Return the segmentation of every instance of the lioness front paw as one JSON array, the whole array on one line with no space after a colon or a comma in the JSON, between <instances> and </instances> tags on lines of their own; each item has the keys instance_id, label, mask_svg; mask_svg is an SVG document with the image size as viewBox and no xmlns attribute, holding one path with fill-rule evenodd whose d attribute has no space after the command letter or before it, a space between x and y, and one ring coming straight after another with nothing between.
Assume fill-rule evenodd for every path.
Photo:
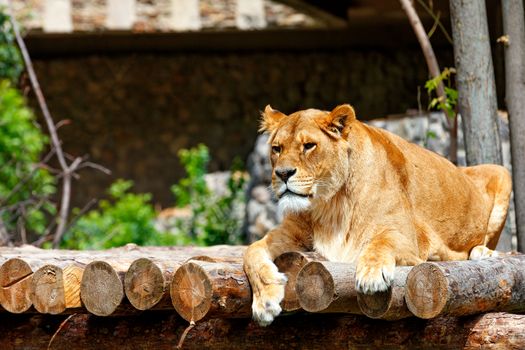
<instances>
[{"instance_id":1,"label":"lioness front paw","mask_svg":"<svg viewBox=\"0 0 525 350\"><path fill-rule=\"evenodd\" d=\"M500 252L493 250L490 249L484 246L475 246L471 251L469 255L469 260L479 260L491 257L497 257L505 255Z\"/></svg>"},{"instance_id":2,"label":"lioness front paw","mask_svg":"<svg viewBox=\"0 0 525 350\"><path fill-rule=\"evenodd\" d=\"M386 291L390 286L394 278L395 266L395 261L387 262L383 262L376 259L366 260L368 259L363 259L358 263L356 271L356 291L366 294L372 294L379 292Z\"/></svg>"},{"instance_id":3,"label":"lioness front paw","mask_svg":"<svg viewBox=\"0 0 525 350\"><path fill-rule=\"evenodd\" d=\"M287 279L283 273L275 272L275 274L272 278L272 283L267 284L263 282L264 284L253 296L252 308L253 318L260 326L266 326L273 322L275 317L279 315L282 310L279 303L283 300L285 292L285 286Z\"/></svg>"}]
</instances>

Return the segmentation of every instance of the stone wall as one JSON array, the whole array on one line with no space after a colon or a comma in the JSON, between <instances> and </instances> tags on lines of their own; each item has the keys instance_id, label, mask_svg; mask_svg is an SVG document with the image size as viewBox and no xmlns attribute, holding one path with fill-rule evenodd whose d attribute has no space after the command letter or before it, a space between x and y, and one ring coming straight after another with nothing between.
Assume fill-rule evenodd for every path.
<instances>
[{"instance_id":1,"label":"stone wall","mask_svg":"<svg viewBox=\"0 0 525 350\"><path fill-rule=\"evenodd\" d=\"M272 52L137 54L51 58L40 58L35 61L37 73L55 119L70 119L72 123L59 129L65 149L73 155L89 154L92 160L111 169L114 174L107 176L87 169L74 187L74 203L79 206L94 197L101 197L110 183L117 178L128 178L135 181L137 191L152 192L155 201L165 206L173 203L169 188L183 174L177 156L177 150L204 143L210 148L212 159L210 171L227 170L235 156L246 159L254 144L257 134L259 111L268 103L286 113L309 107L329 109L345 101L354 104L360 117L365 119L404 111L408 108L417 106L417 90L427 79L427 68L418 47L394 51L369 49L316 52ZM446 51L441 57L452 57Z\"/></svg>"}]
</instances>

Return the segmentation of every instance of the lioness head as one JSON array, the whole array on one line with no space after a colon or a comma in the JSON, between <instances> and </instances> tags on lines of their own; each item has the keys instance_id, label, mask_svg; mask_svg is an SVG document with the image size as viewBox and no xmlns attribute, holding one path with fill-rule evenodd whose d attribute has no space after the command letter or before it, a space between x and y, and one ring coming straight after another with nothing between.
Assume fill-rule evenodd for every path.
<instances>
[{"instance_id":1,"label":"lioness head","mask_svg":"<svg viewBox=\"0 0 525 350\"><path fill-rule=\"evenodd\" d=\"M288 116L267 106L262 114L261 130L270 133L269 143L271 147L272 179L272 188L279 201L279 210L284 213L289 212L299 212L307 210L318 201L326 201L333 197L344 184L348 178L350 172L348 135L356 119L354 110L349 104L337 106L332 112L310 109L296 112Z\"/></svg>"}]
</instances>

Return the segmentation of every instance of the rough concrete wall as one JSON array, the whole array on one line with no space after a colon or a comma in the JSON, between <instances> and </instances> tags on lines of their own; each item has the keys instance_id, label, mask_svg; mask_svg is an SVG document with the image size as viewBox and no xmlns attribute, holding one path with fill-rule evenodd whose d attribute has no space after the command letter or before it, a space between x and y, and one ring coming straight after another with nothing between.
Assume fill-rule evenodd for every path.
<instances>
[{"instance_id":1,"label":"rough concrete wall","mask_svg":"<svg viewBox=\"0 0 525 350\"><path fill-rule=\"evenodd\" d=\"M84 172L80 181L75 187L74 202L80 206L90 198L102 196L105 188L117 177L132 178L136 184L135 190L152 192L156 201L166 206L173 202L168 188L183 174L176 155L179 149L190 147L202 142L209 146L212 156L211 171L228 169L235 155L245 159L253 147L257 133L259 110L269 103L275 108L288 112L310 107L329 109L345 101L354 104L360 117L366 119L404 111L410 107L417 107L417 87L423 85L427 77L426 67L419 48L406 51L372 51L288 52L225 54L187 54L99 56L39 59L35 62L37 73L55 119L71 119L73 123L59 130L67 151L75 155L89 154L92 160L110 168L114 173L110 177L88 170Z\"/></svg>"}]
</instances>

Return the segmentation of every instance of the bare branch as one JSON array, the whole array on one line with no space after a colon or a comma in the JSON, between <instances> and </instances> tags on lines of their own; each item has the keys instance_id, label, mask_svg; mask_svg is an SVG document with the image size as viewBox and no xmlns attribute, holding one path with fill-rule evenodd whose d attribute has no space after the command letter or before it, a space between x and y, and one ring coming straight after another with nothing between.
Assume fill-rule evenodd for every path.
<instances>
[{"instance_id":1,"label":"bare branch","mask_svg":"<svg viewBox=\"0 0 525 350\"><path fill-rule=\"evenodd\" d=\"M428 68L430 75L434 78L440 76L441 72L433 49L428 36L416 11L411 1L409 0L399 0L403 9L407 15L422 49ZM449 155L450 160L455 163L457 162L457 145L453 122L454 115L448 115L448 111L444 110L446 116L446 120L451 137L450 136L451 141ZM436 91L439 101L446 101L445 91L443 82L439 81Z\"/></svg>"},{"instance_id":2,"label":"bare branch","mask_svg":"<svg viewBox=\"0 0 525 350\"><path fill-rule=\"evenodd\" d=\"M62 148L61 142L58 136L57 130L60 126L68 124L71 121L67 120L61 121L55 125L45 99L34 70L32 62L16 21L14 15L12 1L8 0L9 15L11 24L16 38L17 43L20 49L33 90L36 96L50 135L53 152L55 152L62 171L56 178L62 178L62 190L59 214L57 220L57 227L53 237L53 247L58 247L65 231L70 210L72 178L76 178L79 176L74 172L83 167L91 167L99 170L107 174L110 171L103 167L90 162L83 165L83 159L79 157L75 157L69 165L67 159L69 155L65 154ZM16 191L20 190L17 187ZM53 224L48 227L53 227Z\"/></svg>"}]
</instances>

